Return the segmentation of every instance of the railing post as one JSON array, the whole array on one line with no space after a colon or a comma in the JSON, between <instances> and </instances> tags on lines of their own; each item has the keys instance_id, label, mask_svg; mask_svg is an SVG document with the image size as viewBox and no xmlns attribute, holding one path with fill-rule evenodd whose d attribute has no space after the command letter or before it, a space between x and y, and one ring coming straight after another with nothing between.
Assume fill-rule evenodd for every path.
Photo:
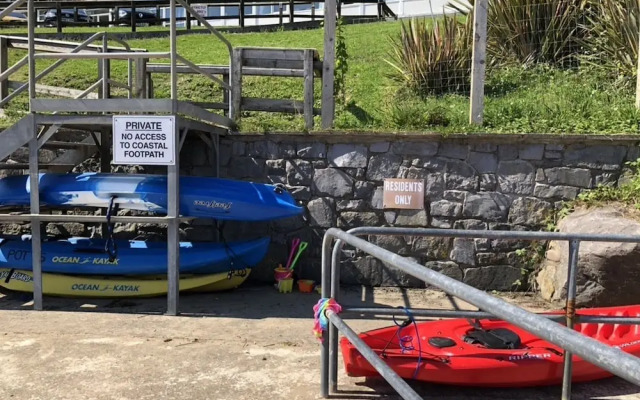
<instances>
[{"instance_id":1,"label":"railing post","mask_svg":"<svg viewBox=\"0 0 640 400\"><path fill-rule=\"evenodd\" d=\"M240 0L239 7L239 26L242 28L244 28L245 24L245 17L244 4L244 0Z\"/></svg>"},{"instance_id":2,"label":"railing post","mask_svg":"<svg viewBox=\"0 0 640 400\"><path fill-rule=\"evenodd\" d=\"M139 58L136 62L136 98L146 98L147 93L146 82L146 67L148 59L143 58Z\"/></svg>"},{"instance_id":3,"label":"railing post","mask_svg":"<svg viewBox=\"0 0 640 400\"><path fill-rule=\"evenodd\" d=\"M0 74L8 69L8 52L7 41L6 37L0 37ZM9 86L8 84L9 80L8 77L5 81L0 81L0 99L6 98L9 94Z\"/></svg>"},{"instance_id":4,"label":"railing post","mask_svg":"<svg viewBox=\"0 0 640 400\"><path fill-rule=\"evenodd\" d=\"M79 22L78 13L78 7L75 7L73 8L74 12L74 18L73 16L74 20L74 24L77 24Z\"/></svg>"},{"instance_id":5,"label":"railing post","mask_svg":"<svg viewBox=\"0 0 640 400\"><path fill-rule=\"evenodd\" d=\"M160 21L161 17L161 10L159 5L156 5L156 13L155 11L156 17L156 24L161 25L162 25L162 22Z\"/></svg>"},{"instance_id":6,"label":"railing post","mask_svg":"<svg viewBox=\"0 0 640 400\"><path fill-rule=\"evenodd\" d=\"M576 288L579 250L580 240L569 240L569 250L567 286L566 317L566 327L573 330L576 310ZM564 354L564 364L562 390L561 400L571 400L572 353L567 350Z\"/></svg>"},{"instance_id":7,"label":"railing post","mask_svg":"<svg viewBox=\"0 0 640 400\"><path fill-rule=\"evenodd\" d=\"M471 77L470 106L470 124L483 125L484 97L484 86L486 63L487 29L488 0L477 0L473 8L474 14L473 52L472 54Z\"/></svg>"},{"instance_id":8,"label":"railing post","mask_svg":"<svg viewBox=\"0 0 640 400\"><path fill-rule=\"evenodd\" d=\"M101 76L103 80L102 87L102 91L101 98L106 99L110 98L110 59L104 59L101 63ZM103 37L102 53L108 53L109 50L108 45L108 38L106 34Z\"/></svg>"},{"instance_id":9,"label":"railing post","mask_svg":"<svg viewBox=\"0 0 640 400\"><path fill-rule=\"evenodd\" d=\"M283 7L282 3L279 3L279 26L282 26L283 24Z\"/></svg>"},{"instance_id":10,"label":"railing post","mask_svg":"<svg viewBox=\"0 0 640 400\"><path fill-rule=\"evenodd\" d=\"M312 22L315 21L315 4L313 1L311 4L311 20Z\"/></svg>"},{"instance_id":11,"label":"railing post","mask_svg":"<svg viewBox=\"0 0 640 400\"><path fill-rule=\"evenodd\" d=\"M223 87L222 91L223 97L223 103L229 106L229 102L230 96L229 90L228 90ZM222 79L224 83L229 84L230 80L229 74L227 73L226 73L222 75ZM230 114L230 109L228 108L224 110L223 111L224 115L228 116L229 118Z\"/></svg>"},{"instance_id":12,"label":"railing post","mask_svg":"<svg viewBox=\"0 0 640 400\"><path fill-rule=\"evenodd\" d=\"M336 0L337 17L337 18L341 18L341 2L340 0Z\"/></svg>"}]
</instances>

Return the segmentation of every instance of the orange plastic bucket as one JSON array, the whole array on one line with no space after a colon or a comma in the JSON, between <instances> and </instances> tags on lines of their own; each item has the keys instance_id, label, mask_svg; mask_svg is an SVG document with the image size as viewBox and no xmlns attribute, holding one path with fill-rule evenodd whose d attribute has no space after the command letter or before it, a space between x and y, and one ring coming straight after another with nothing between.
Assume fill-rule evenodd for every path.
<instances>
[{"instance_id":1,"label":"orange plastic bucket","mask_svg":"<svg viewBox=\"0 0 640 400\"><path fill-rule=\"evenodd\" d=\"M300 292L307 293L312 293L315 282L314 280L299 280L298 283L298 287Z\"/></svg>"}]
</instances>

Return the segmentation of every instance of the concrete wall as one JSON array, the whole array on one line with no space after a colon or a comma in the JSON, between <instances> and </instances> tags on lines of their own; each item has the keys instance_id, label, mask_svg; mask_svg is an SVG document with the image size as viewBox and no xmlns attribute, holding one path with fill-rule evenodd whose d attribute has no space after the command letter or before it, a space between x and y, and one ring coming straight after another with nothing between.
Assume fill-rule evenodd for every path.
<instances>
[{"instance_id":1,"label":"concrete wall","mask_svg":"<svg viewBox=\"0 0 640 400\"><path fill-rule=\"evenodd\" d=\"M540 230L550 212L583 191L598 185L617 185L625 169L625 161L638 159L638 138L630 137L607 138L596 136L498 135L443 136L437 135L336 134L311 135L241 135L222 138L220 160L221 176L236 179L285 184L308 211L303 218L261 224L227 223L222 230L226 240L268 235L273 239L270 253L261 266L254 271L252 279L272 281L272 268L287 260L287 244L296 236L310 242L309 250L300 260L299 275L318 280L320 268L320 246L325 228L336 226L345 230L359 226L395 226L474 229L521 230ZM521 276L520 261L514 251L527 246L526 242L498 240L445 239L398 237L370 239L385 247L482 289L510 289ZM379 262L363 255L347 253L354 256L344 263L343 281L355 284L423 286L412 278L388 270ZM382 210L382 182L384 178L416 178L425 180L425 210L413 211ZM201 142L193 141L184 150L185 173L207 176L211 171ZM207 221L185 228L186 237L193 240L213 238L214 227Z\"/></svg>"}]
</instances>

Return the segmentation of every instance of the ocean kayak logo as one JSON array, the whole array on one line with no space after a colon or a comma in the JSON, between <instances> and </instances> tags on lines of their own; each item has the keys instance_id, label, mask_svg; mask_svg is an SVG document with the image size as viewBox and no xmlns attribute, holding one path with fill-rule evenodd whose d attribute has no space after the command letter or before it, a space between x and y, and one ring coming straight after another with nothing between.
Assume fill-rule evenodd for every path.
<instances>
[{"instance_id":1,"label":"ocean kayak logo","mask_svg":"<svg viewBox=\"0 0 640 400\"><path fill-rule=\"evenodd\" d=\"M71 285L71 290L76 291L86 291L103 292L107 291L116 292L125 292L136 293L140 292L140 285L134 285L116 284L112 286L108 284L103 286L99 284L79 283L75 283Z\"/></svg>"},{"instance_id":2,"label":"ocean kayak logo","mask_svg":"<svg viewBox=\"0 0 640 400\"><path fill-rule=\"evenodd\" d=\"M85 265L83 264L104 265L118 265L120 259L116 259L112 261L105 257L71 257L59 256L55 256L51 258L53 263L72 264Z\"/></svg>"},{"instance_id":3,"label":"ocean kayak logo","mask_svg":"<svg viewBox=\"0 0 640 400\"><path fill-rule=\"evenodd\" d=\"M195 206L200 206L208 208L220 209L226 211L230 210L232 206L232 202L218 202L214 200L207 201L201 200L195 200L194 203Z\"/></svg>"}]
</instances>

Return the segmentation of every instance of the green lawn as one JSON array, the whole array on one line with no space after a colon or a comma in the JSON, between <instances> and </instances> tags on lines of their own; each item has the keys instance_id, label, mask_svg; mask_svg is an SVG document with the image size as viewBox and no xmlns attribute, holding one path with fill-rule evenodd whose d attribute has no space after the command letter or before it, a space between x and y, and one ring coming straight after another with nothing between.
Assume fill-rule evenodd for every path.
<instances>
[{"instance_id":1,"label":"green lawn","mask_svg":"<svg viewBox=\"0 0 640 400\"><path fill-rule=\"evenodd\" d=\"M385 61L390 51L389 36L399 34L400 22L382 22L378 23L344 26L348 52L347 100L345 106L337 108L336 129L359 131L430 131L448 133L460 132L537 133L637 133L639 115L634 106L635 91L633 85L612 81L591 71L564 71L542 67L504 69L487 73L485 126L481 128L468 125L468 95L451 95L421 99L401 92L399 85L386 76L390 69ZM224 34L235 46L302 47L318 49L322 56L323 32L317 29L301 31L282 31L267 33ZM211 35L178 36L178 52L195 63L228 64L227 48ZM85 89L98 78L96 61L70 61L41 81L45 84ZM253 97L288 98L302 99L302 83L300 79L249 78L245 79L244 94ZM257 113L244 113L240 129L246 132L299 131L303 129L303 118L296 115ZM221 90L217 85L203 77L182 75L179 80L179 97L186 100L221 101ZM129 40L130 46L155 51L167 51L169 44L168 39ZM169 96L168 76L155 75L155 96ZM13 102L8 110L9 120L17 118L27 103L23 97ZM124 80L126 66L124 62L113 62L114 78ZM320 81L316 80L316 107L320 106ZM11 78L15 80L26 80L26 68ZM49 63L39 60L38 70L44 69ZM24 56L18 52L12 52L12 59Z\"/></svg>"}]
</instances>

